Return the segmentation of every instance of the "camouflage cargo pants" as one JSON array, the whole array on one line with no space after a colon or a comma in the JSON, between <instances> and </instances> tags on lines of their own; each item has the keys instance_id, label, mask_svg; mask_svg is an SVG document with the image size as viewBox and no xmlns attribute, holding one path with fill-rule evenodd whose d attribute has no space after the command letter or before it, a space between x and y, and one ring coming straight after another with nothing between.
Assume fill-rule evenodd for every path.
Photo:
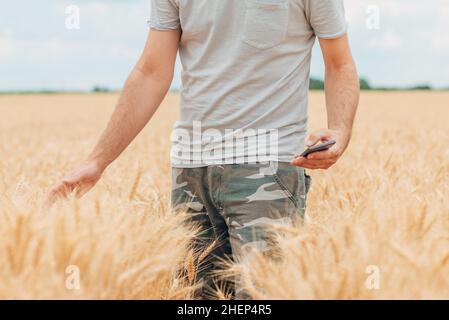
<instances>
[{"instance_id":1,"label":"camouflage cargo pants","mask_svg":"<svg viewBox=\"0 0 449 320\"><path fill-rule=\"evenodd\" d=\"M288 163L273 162L269 163L217 165L195 168L172 168L172 208L176 211L186 212L189 220L199 226L201 230L194 244L198 250L206 249L215 239L218 244L200 266L197 278L203 284L196 295L204 298L218 286L222 287L223 283L213 277L213 271L217 269L221 259L233 258L238 261L248 248L256 248L262 250L267 250L269 246L267 226L275 224L293 224L296 219L304 215L306 203L306 197L310 184L310 178L305 172L303 168L292 166ZM225 290L232 291L228 286Z\"/></svg>"}]
</instances>

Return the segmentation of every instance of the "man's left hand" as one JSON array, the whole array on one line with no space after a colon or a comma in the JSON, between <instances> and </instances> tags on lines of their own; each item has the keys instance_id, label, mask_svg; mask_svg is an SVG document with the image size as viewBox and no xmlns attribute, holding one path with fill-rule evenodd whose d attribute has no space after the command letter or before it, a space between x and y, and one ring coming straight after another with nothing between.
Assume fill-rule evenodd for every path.
<instances>
[{"instance_id":1,"label":"man's left hand","mask_svg":"<svg viewBox=\"0 0 449 320\"><path fill-rule=\"evenodd\" d=\"M332 147L327 150L310 154L306 157L302 157L298 155L295 158L290 164L312 170L319 169L327 169L334 165L345 151L350 139L350 134L346 133L342 131L326 129L322 129L312 133L306 141L306 146L310 147L320 142L323 142L331 140L335 140L336 142Z\"/></svg>"}]
</instances>

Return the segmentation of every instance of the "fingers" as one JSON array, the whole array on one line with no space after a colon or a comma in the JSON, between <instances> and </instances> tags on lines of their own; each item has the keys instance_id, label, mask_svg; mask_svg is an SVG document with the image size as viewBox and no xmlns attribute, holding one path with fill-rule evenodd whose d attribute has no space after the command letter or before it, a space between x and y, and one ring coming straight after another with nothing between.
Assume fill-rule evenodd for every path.
<instances>
[{"instance_id":1,"label":"fingers","mask_svg":"<svg viewBox=\"0 0 449 320\"><path fill-rule=\"evenodd\" d=\"M77 183L64 180L51 188L47 196L47 199L46 204L50 206L59 199L63 198L67 198L69 194L73 192L77 187L78 185Z\"/></svg>"},{"instance_id":2,"label":"fingers","mask_svg":"<svg viewBox=\"0 0 449 320\"><path fill-rule=\"evenodd\" d=\"M56 186L51 188L47 195L44 203L46 207L50 207L55 203L57 199L61 197L61 195L60 186Z\"/></svg>"},{"instance_id":3,"label":"fingers","mask_svg":"<svg viewBox=\"0 0 449 320\"><path fill-rule=\"evenodd\" d=\"M44 207L50 208L48 207L50 207L54 204L57 199L57 198L53 191L51 190L50 190L47 195L44 201Z\"/></svg>"},{"instance_id":4,"label":"fingers","mask_svg":"<svg viewBox=\"0 0 449 320\"><path fill-rule=\"evenodd\" d=\"M324 160L312 160L302 157L300 157L292 161L292 164L300 166L305 165L318 166L330 164L334 164L337 160L337 158L326 159Z\"/></svg>"},{"instance_id":5,"label":"fingers","mask_svg":"<svg viewBox=\"0 0 449 320\"><path fill-rule=\"evenodd\" d=\"M64 178L61 182L52 187L48 193L46 201L47 204L51 205L57 200L61 198L67 198L71 193L75 193L76 197L80 198L91 189L101 177L103 170L97 164L92 162L84 164L76 169L69 175Z\"/></svg>"},{"instance_id":6,"label":"fingers","mask_svg":"<svg viewBox=\"0 0 449 320\"><path fill-rule=\"evenodd\" d=\"M327 150L313 153L308 155L307 158L309 160L320 160L335 159L335 160L339 157L339 153L337 148L332 148Z\"/></svg>"},{"instance_id":7,"label":"fingers","mask_svg":"<svg viewBox=\"0 0 449 320\"><path fill-rule=\"evenodd\" d=\"M314 160L302 157L298 157L291 162L292 165L299 166L308 169L313 169L311 170L318 169L327 169L329 168L337 162L338 158L339 157L333 158L329 158L321 160Z\"/></svg>"}]
</instances>

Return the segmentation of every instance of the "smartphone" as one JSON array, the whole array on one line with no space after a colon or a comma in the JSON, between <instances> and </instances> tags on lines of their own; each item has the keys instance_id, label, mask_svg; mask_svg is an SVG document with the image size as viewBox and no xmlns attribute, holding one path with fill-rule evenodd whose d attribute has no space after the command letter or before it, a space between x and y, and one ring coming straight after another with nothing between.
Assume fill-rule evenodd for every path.
<instances>
[{"instance_id":1,"label":"smartphone","mask_svg":"<svg viewBox=\"0 0 449 320\"><path fill-rule=\"evenodd\" d=\"M336 142L335 140L331 140L324 142L313 146L305 150L300 156L302 157L306 157L310 154L317 152L323 151L328 149L333 146Z\"/></svg>"}]
</instances>

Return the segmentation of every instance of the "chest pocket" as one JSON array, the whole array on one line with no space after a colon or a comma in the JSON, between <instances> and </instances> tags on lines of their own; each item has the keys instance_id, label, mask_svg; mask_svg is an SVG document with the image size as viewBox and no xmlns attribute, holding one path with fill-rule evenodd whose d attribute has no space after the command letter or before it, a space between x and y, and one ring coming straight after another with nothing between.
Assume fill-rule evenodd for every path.
<instances>
[{"instance_id":1,"label":"chest pocket","mask_svg":"<svg viewBox=\"0 0 449 320\"><path fill-rule=\"evenodd\" d=\"M288 30L289 8L289 0L246 0L246 9L243 34L243 41L249 45L259 49L266 49L274 47L280 44L285 38Z\"/></svg>"}]
</instances>

